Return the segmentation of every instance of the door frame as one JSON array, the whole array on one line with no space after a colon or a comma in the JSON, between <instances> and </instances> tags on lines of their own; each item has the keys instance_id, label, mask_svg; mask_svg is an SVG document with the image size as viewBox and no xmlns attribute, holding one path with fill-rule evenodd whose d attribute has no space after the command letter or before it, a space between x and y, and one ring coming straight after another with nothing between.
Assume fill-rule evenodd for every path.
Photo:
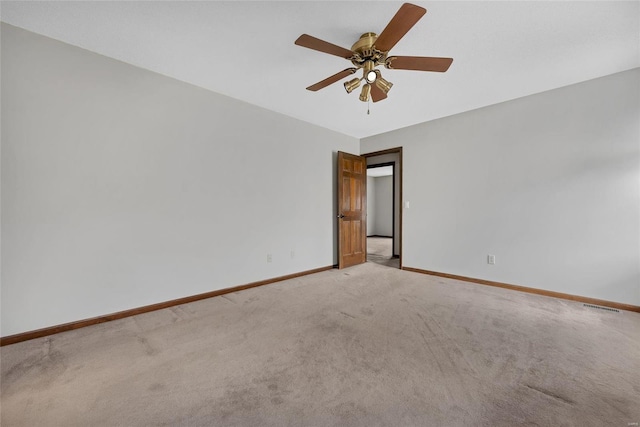
<instances>
[{"instance_id":1,"label":"door frame","mask_svg":"<svg viewBox=\"0 0 640 427\"><path fill-rule=\"evenodd\" d=\"M360 155L366 159L382 155L391 154L398 154L398 163L394 168L394 180L398 179L399 194L398 197L399 205L398 214L398 232L399 264L399 268L402 269L403 265L403 241L402 237L403 233L403 147L397 147L389 149L381 150ZM393 227L394 239L395 237L395 207L394 205L393 213L394 223ZM395 181L394 183L394 203L395 205ZM367 169L369 168L369 164L367 160ZM393 249L392 251L392 257L393 255Z\"/></svg>"}]
</instances>

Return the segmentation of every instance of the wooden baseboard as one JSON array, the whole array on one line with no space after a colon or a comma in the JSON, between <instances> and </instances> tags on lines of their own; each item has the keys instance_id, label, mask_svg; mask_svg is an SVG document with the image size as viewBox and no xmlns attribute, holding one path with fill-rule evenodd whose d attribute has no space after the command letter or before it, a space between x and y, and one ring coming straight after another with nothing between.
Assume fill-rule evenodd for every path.
<instances>
[{"instance_id":1,"label":"wooden baseboard","mask_svg":"<svg viewBox=\"0 0 640 427\"><path fill-rule=\"evenodd\" d=\"M44 328L8 336L0 338L0 346L8 345L24 341L38 338L58 333L77 329L93 325L166 308L226 294L282 281L333 269L335 266L327 266L314 269L246 284L181 298L122 311L92 318Z\"/></svg>"},{"instance_id":2,"label":"wooden baseboard","mask_svg":"<svg viewBox=\"0 0 640 427\"><path fill-rule=\"evenodd\" d=\"M640 313L640 306L633 305L592 298L533 288L474 278L426 270L409 267L402 267L403 270L424 274L448 278L507 289L557 298L575 301L595 305L603 306Z\"/></svg>"}]
</instances>

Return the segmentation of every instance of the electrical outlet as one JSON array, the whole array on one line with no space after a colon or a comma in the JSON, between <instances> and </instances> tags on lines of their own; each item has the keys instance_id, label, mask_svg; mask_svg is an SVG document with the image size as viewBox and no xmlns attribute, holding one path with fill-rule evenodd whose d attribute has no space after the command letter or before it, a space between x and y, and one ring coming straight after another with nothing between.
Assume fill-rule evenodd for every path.
<instances>
[{"instance_id":1,"label":"electrical outlet","mask_svg":"<svg viewBox=\"0 0 640 427\"><path fill-rule=\"evenodd\" d=\"M488 255L487 258L487 263L491 265L495 265L496 263L496 259L495 255Z\"/></svg>"},{"instance_id":2,"label":"electrical outlet","mask_svg":"<svg viewBox=\"0 0 640 427\"><path fill-rule=\"evenodd\" d=\"M272 254L267 254L267 263L271 263L272 261Z\"/></svg>"},{"instance_id":3,"label":"electrical outlet","mask_svg":"<svg viewBox=\"0 0 640 427\"><path fill-rule=\"evenodd\" d=\"M291 259L294 259L295 257L295 251L293 250L291 250L290 255Z\"/></svg>"}]
</instances>

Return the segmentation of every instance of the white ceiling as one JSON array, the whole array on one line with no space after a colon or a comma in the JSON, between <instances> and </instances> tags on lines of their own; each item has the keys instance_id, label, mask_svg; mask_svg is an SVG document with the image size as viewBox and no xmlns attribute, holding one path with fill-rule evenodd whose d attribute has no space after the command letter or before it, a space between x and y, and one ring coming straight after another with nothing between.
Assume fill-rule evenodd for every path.
<instances>
[{"instance_id":1,"label":"white ceiling","mask_svg":"<svg viewBox=\"0 0 640 427\"><path fill-rule=\"evenodd\" d=\"M392 176L393 174L393 167L391 166L385 166L381 167L367 168L367 176L375 178L379 177Z\"/></svg>"},{"instance_id":2,"label":"white ceiling","mask_svg":"<svg viewBox=\"0 0 640 427\"><path fill-rule=\"evenodd\" d=\"M76 1L24 2L2 1L0 13L5 22L259 106L355 137L360 138L618 72L640 66L640 2L497 1L445 2L417 2L429 11L390 53L397 55L454 57L454 62L447 73L434 73L382 69L384 77L395 84L387 99L371 106L371 115L366 115L367 105L358 100L358 93L346 94L340 82L315 93L304 90L308 86L350 66L347 60L294 45L294 40L304 32L349 49L363 31L380 32L403 2L234 1L176 2L163 1L119 2Z\"/></svg>"}]
</instances>

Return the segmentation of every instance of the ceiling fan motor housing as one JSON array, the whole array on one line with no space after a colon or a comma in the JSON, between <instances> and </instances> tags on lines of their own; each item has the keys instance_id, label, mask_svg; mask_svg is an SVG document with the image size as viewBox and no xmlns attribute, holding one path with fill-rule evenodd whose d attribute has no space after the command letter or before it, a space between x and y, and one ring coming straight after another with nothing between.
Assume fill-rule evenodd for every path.
<instances>
[{"instance_id":1,"label":"ceiling fan motor housing","mask_svg":"<svg viewBox=\"0 0 640 427\"><path fill-rule=\"evenodd\" d=\"M381 52L373 47L376 41L378 36L376 33L368 32L361 35L359 39L350 49L357 54L351 59L353 64L358 67L362 67L366 61L373 61L376 66L384 63L386 59L386 52Z\"/></svg>"}]
</instances>

